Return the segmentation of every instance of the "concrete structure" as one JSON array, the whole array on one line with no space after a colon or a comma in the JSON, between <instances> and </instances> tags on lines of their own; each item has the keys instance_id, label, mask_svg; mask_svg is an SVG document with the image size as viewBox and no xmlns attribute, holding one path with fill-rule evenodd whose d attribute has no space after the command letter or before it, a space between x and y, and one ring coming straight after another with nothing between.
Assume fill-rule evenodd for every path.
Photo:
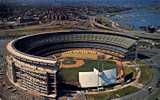
<instances>
[{"instance_id":1,"label":"concrete structure","mask_svg":"<svg viewBox=\"0 0 160 100\"><path fill-rule=\"evenodd\" d=\"M62 52L68 49L69 48L93 48L98 49L105 50L110 54L119 58L123 58L128 51L136 41L136 38L129 36L122 35L110 32L106 33L105 32L85 31L79 31L77 32L63 32L39 34L26 36L16 39L10 42L7 46L7 52L8 50L7 57L6 57L8 65L7 64L8 69L7 73L9 78L11 82L17 86L30 92L33 92L44 96L53 97L53 98L57 96L57 79L56 75L58 70L59 70L59 63L54 55L54 54L58 52ZM51 59L49 55L53 55Z\"/></svg>"}]
</instances>

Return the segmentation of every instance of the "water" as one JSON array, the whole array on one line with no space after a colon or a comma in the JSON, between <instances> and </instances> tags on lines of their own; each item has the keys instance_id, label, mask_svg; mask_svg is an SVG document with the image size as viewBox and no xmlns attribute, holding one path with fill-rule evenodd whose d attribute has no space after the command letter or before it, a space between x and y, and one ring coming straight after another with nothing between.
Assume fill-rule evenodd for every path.
<instances>
[{"instance_id":1,"label":"water","mask_svg":"<svg viewBox=\"0 0 160 100\"><path fill-rule=\"evenodd\" d=\"M159 27L160 25L160 11L148 9L135 9L133 10L127 11L119 13L114 16L111 17L112 20L116 21L123 27L132 28L136 30L139 30L141 26L148 26L152 25L156 27Z\"/></svg>"},{"instance_id":2,"label":"water","mask_svg":"<svg viewBox=\"0 0 160 100\"><path fill-rule=\"evenodd\" d=\"M139 27L143 26L147 26L151 25L156 26L160 26L160 19L159 21L160 15L160 11L145 9L143 8L149 8L157 6L160 7L160 0L13 0L7 0L5 1L11 2L11 1L16 3L25 4L31 4L36 5L40 4L45 5L45 4L52 5L58 5L60 4L61 6L66 5L79 5L81 4L86 5L90 4L89 5L106 6L115 6L130 7L134 9L134 10L129 11L125 12L119 13L111 18L112 19L120 23L120 25L124 27L128 27L132 28L136 30L139 30Z\"/></svg>"},{"instance_id":3,"label":"water","mask_svg":"<svg viewBox=\"0 0 160 100\"><path fill-rule=\"evenodd\" d=\"M7 2L14 3L30 4L36 4L34 5L41 4L47 4L51 5L49 4L58 5L56 4L65 5L76 5L85 4L96 5L100 5L115 6L121 6L136 7L147 6L151 6L160 4L160 0L6 0Z\"/></svg>"}]
</instances>

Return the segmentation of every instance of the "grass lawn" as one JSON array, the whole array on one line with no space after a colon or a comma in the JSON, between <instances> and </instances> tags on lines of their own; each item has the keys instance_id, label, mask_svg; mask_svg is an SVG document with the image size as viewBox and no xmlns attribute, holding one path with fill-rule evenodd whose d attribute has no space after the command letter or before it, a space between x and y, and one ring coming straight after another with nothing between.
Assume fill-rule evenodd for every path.
<instances>
[{"instance_id":1,"label":"grass lawn","mask_svg":"<svg viewBox=\"0 0 160 100\"><path fill-rule=\"evenodd\" d=\"M38 25L35 25L31 26L21 27L11 30L6 30L6 31L1 33L0 36L3 37L13 36L14 37L26 35L36 33L42 32L40 33L45 32L50 32L51 30L51 32L59 30L60 30L64 29L62 30L67 29L65 30L71 29L70 26L66 26L62 27L63 26L59 27L61 26L50 26L44 27L46 26L42 27Z\"/></svg>"},{"instance_id":2,"label":"grass lawn","mask_svg":"<svg viewBox=\"0 0 160 100\"><path fill-rule=\"evenodd\" d=\"M72 81L70 82L76 81L77 83L78 79L78 73L80 72L84 72L93 71L93 68L96 68L100 70L101 71L102 69L105 70L111 69L116 67L116 63L112 61L108 61L94 60L85 60L85 64L78 68L71 68L67 69L69 68L64 68L60 70L61 75L62 73L63 80L68 82Z\"/></svg>"},{"instance_id":3,"label":"grass lawn","mask_svg":"<svg viewBox=\"0 0 160 100\"><path fill-rule=\"evenodd\" d=\"M96 94L86 95L87 99L88 100L109 100L115 98L121 97L135 92L139 90L138 88L131 86L127 86L129 87L126 87L122 89L120 89L116 91L106 93L102 93Z\"/></svg>"},{"instance_id":4,"label":"grass lawn","mask_svg":"<svg viewBox=\"0 0 160 100\"><path fill-rule=\"evenodd\" d=\"M143 84L148 83L146 82L152 78L152 69L147 66L140 66L141 71L141 75L139 79L139 82Z\"/></svg>"}]
</instances>

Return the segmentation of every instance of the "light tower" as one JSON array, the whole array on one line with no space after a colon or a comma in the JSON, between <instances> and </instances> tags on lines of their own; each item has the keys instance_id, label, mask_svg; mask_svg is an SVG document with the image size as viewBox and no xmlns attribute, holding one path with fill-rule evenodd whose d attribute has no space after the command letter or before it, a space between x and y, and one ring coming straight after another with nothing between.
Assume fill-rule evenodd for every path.
<instances>
[{"instance_id":1,"label":"light tower","mask_svg":"<svg viewBox=\"0 0 160 100\"><path fill-rule=\"evenodd\" d=\"M135 44L135 60L134 58L135 62L136 66L137 66L138 52L138 48L139 42L139 37L136 37L137 40Z\"/></svg>"}]
</instances>

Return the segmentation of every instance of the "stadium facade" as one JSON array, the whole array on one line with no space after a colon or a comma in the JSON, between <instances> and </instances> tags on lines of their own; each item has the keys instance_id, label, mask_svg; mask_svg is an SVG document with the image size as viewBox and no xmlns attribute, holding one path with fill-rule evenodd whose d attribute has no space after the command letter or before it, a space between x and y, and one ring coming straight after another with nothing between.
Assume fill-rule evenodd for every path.
<instances>
[{"instance_id":1,"label":"stadium facade","mask_svg":"<svg viewBox=\"0 0 160 100\"><path fill-rule=\"evenodd\" d=\"M57 77L57 72L59 69L59 63L54 54L58 52L63 52L70 48L91 48L105 50L109 52L106 52L121 59L122 58L127 54L129 49L135 44L136 40L134 37L111 32L106 32L84 31L72 31L70 32L63 32L45 33L33 35L24 36L14 40L8 43L7 48L8 53L6 58L8 71L7 72L9 79L13 84L21 88L30 92L35 92L41 95L51 97L56 97L57 95ZM52 58L47 56L52 55Z\"/></svg>"}]
</instances>

